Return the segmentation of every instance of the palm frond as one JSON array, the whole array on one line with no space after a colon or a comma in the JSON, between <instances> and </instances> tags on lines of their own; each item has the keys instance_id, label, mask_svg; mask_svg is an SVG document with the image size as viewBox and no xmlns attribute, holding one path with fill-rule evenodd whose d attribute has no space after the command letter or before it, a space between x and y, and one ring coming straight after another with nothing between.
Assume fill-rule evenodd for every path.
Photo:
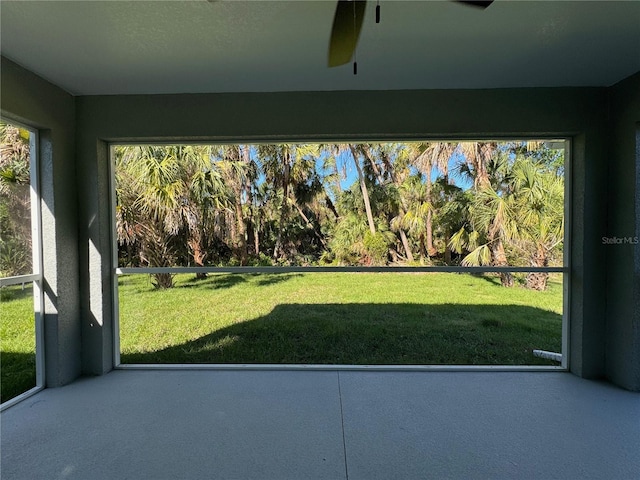
<instances>
[{"instance_id":1,"label":"palm frond","mask_svg":"<svg viewBox=\"0 0 640 480\"><path fill-rule=\"evenodd\" d=\"M484 244L476 248L469 253L462 261L462 266L483 266L491 264L491 251L488 245Z\"/></svg>"}]
</instances>

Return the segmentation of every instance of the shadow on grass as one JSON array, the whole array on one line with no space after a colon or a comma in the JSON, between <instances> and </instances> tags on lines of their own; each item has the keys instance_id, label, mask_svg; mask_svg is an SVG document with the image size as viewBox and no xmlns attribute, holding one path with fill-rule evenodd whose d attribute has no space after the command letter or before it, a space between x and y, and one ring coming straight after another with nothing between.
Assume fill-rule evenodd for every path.
<instances>
[{"instance_id":1,"label":"shadow on grass","mask_svg":"<svg viewBox=\"0 0 640 480\"><path fill-rule=\"evenodd\" d=\"M301 274L259 274L219 274L209 275L203 278L194 277L186 281L186 283L180 283L174 288L200 288L202 287L215 290L231 288L237 285L251 281L257 286L265 286L277 284L287 281L295 277L301 276Z\"/></svg>"},{"instance_id":2,"label":"shadow on grass","mask_svg":"<svg viewBox=\"0 0 640 480\"><path fill-rule=\"evenodd\" d=\"M257 286L265 286L278 284L293 279L293 278L302 276L302 274L296 273L290 273L286 274L269 275L259 274L252 274L253 277L260 277L260 279L255 282Z\"/></svg>"},{"instance_id":3,"label":"shadow on grass","mask_svg":"<svg viewBox=\"0 0 640 480\"><path fill-rule=\"evenodd\" d=\"M175 288L183 289L184 288L199 288L203 287L214 290L230 288L247 281L243 275L209 275L203 278L198 278L194 277L188 280L187 283L179 283Z\"/></svg>"},{"instance_id":4,"label":"shadow on grass","mask_svg":"<svg viewBox=\"0 0 640 480\"><path fill-rule=\"evenodd\" d=\"M561 315L534 307L509 305L472 305L450 304L430 305L408 304L284 304L277 306L267 315L223 328L197 339L154 352L122 354L122 363L253 363L276 364L340 364L363 365L369 364L464 365L556 365L552 362L533 357L532 349L542 349L559 352L561 347Z\"/></svg>"},{"instance_id":5,"label":"shadow on grass","mask_svg":"<svg viewBox=\"0 0 640 480\"><path fill-rule=\"evenodd\" d=\"M24 299L33 297L33 287L29 281L24 287L24 288L20 285L5 286L0 288L0 303L5 303Z\"/></svg>"},{"instance_id":6,"label":"shadow on grass","mask_svg":"<svg viewBox=\"0 0 640 480\"><path fill-rule=\"evenodd\" d=\"M0 404L32 388L36 385L35 362L35 354L10 352L0 352L0 363L2 367L0 371Z\"/></svg>"},{"instance_id":7,"label":"shadow on grass","mask_svg":"<svg viewBox=\"0 0 640 480\"><path fill-rule=\"evenodd\" d=\"M492 285L502 286L501 279L499 275L500 274L496 274L474 273L469 274L475 278L476 278L484 280Z\"/></svg>"}]
</instances>

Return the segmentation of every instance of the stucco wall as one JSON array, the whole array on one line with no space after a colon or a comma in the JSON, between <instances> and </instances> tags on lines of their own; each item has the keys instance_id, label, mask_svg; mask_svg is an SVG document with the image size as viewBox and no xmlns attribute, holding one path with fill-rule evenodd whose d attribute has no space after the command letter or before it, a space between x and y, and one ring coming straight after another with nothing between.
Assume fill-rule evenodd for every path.
<instances>
[{"instance_id":1,"label":"stucco wall","mask_svg":"<svg viewBox=\"0 0 640 480\"><path fill-rule=\"evenodd\" d=\"M640 73L621 82L610 89L610 101L611 135L607 150L609 188L608 193L608 222L606 235L607 241L606 253L607 263L607 302L606 373L611 381L632 390L640 391L640 243L640 186Z\"/></svg>"},{"instance_id":2,"label":"stucco wall","mask_svg":"<svg viewBox=\"0 0 640 480\"><path fill-rule=\"evenodd\" d=\"M59 386L74 380L81 372L80 298L78 285L77 220L77 204L75 166L75 99L70 95L2 57L1 64L1 110L3 118L20 122L39 129L40 173L42 200L43 254L43 266L45 297L45 381L48 386Z\"/></svg>"}]
</instances>

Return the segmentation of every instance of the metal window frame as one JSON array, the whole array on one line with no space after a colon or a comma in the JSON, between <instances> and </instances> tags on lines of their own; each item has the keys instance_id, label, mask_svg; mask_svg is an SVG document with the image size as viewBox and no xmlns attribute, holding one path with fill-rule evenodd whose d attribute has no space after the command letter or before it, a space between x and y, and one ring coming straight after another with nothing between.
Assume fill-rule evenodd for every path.
<instances>
[{"instance_id":1,"label":"metal window frame","mask_svg":"<svg viewBox=\"0 0 640 480\"><path fill-rule=\"evenodd\" d=\"M109 184L110 204L111 246L111 278L112 294L111 303L113 318L111 323L113 327L112 352L114 367L117 368L121 366L120 349L120 325L118 275L118 249L116 217L117 197L116 193L115 160L114 147L118 144L107 144L109 159Z\"/></svg>"},{"instance_id":2,"label":"metal window frame","mask_svg":"<svg viewBox=\"0 0 640 480\"><path fill-rule=\"evenodd\" d=\"M109 181L111 206L112 264L112 274L113 350L114 368L132 370L140 369L167 370L303 370L396 371L569 371L569 310L570 278L571 274L569 249L565 247L570 245L571 209L571 137L566 135L544 135L538 136L525 135L518 137L491 137L492 140L501 141L534 139L539 140L562 140L564 144L564 213L565 217L563 263L562 267L472 267L450 266L413 267L405 266L374 266L370 267L340 266L236 267L119 267L116 224L116 188L114 146L133 145L213 144L240 143L238 139L202 141L143 141L115 141L109 144ZM121 364L118 277L124 275L166 273L174 274L185 273L272 274L303 273L319 273L323 272L350 272L355 273L394 272L398 273L441 272L455 273L542 272L563 274L563 302L561 351L562 359L560 366L528 365L379 365L303 364ZM292 141L283 138L264 140L245 139L245 143L268 143ZM402 141L396 137L377 141ZM459 139L441 139L448 142L463 141ZM416 141L420 138L407 138L406 141ZM318 139L299 143L312 143Z\"/></svg>"},{"instance_id":3,"label":"metal window frame","mask_svg":"<svg viewBox=\"0 0 640 480\"><path fill-rule=\"evenodd\" d=\"M46 384L45 379L44 310L43 265L42 230L42 218L41 191L39 170L40 166L39 151L39 134L38 129L10 119L1 118L3 122L30 131L30 193L32 257L32 274L0 278L0 286L4 286L33 283L33 301L35 332L35 353L36 385L27 391L1 404L0 405L0 412L35 394L45 388Z\"/></svg>"},{"instance_id":4,"label":"metal window frame","mask_svg":"<svg viewBox=\"0 0 640 480\"><path fill-rule=\"evenodd\" d=\"M563 277L563 304L562 337L561 352L562 356L561 367L568 372L570 368L570 352L571 348L570 339L571 312L570 311L572 269L571 262L572 221L573 204L572 200L573 184L572 179L573 165L572 138L564 138L564 227L563 250L563 266L565 270Z\"/></svg>"}]
</instances>

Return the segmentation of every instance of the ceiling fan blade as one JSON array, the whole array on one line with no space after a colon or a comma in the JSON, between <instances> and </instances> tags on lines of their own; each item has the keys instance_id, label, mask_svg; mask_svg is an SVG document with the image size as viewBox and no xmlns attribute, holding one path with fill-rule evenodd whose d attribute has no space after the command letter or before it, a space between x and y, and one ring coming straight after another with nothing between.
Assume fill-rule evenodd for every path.
<instances>
[{"instance_id":1,"label":"ceiling fan blade","mask_svg":"<svg viewBox=\"0 0 640 480\"><path fill-rule=\"evenodd\" d=\"M363 22L366 6L366 0L339 0L336 7L330 39L328 59L328 66L333 67L349 63L355 50Z\"/></svg>"},{"instance_id":2,"label":"ceiling fan blade","mask_svg":"<svg viewBox=\"0 0 640 480\"><path fill-rule=\"evenodd\" d=\"M481 1L483 0L455 0L459 3L465 4L471 6L477 7L478 8L485 9L490 6L493 2L493 0Z\"/></svg>"}]
</instances>

